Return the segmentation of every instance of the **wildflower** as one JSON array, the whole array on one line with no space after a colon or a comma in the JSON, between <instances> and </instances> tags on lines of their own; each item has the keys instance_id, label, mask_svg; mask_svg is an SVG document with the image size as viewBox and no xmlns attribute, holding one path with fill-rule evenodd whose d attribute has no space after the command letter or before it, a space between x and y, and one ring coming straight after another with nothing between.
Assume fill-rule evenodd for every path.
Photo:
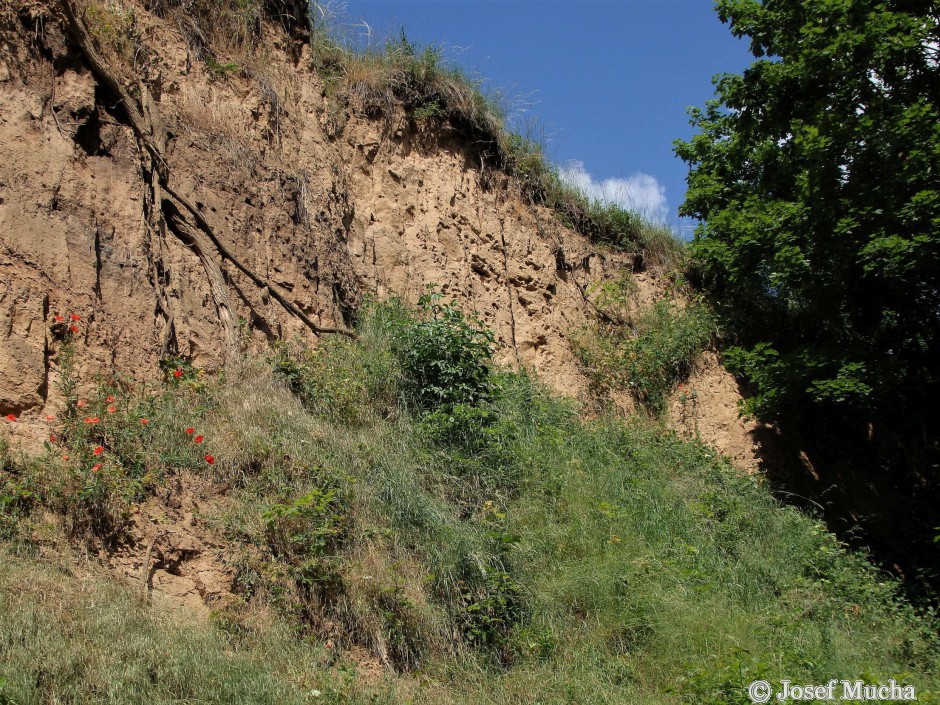
<instances>
[{"instance_id":1,"label":"wildflower","mask_svg":"<svg viewBox=\"0 0 940 705\"><path fill-rule=\"evenodd\" d=\"M192 435L195 431L195 429L191 427L185 429L185 433L189 435Z\"/></svg>"},{"instance_id":2,"label":"wildflower","mask_svg":"<svg viewBox=\"0 0 940 705\"><path fill-rule=\"evenodd\" d=\"M97 446L94 450L93 452L95 456L97 456L101 454L104 450L102 446Z\"/></svg>"},{"instance_id":3,"label":"wildflower","mask_svg":"<svg viewBox=\"0 0 940 705\"><path fill-rule=\"evenodd\" d=\"M142 424L147 424L149 423L149 419L145 418L140 418L139 421Z\"/></svg>"},{"instance_id":4,"label":"wildflower","mask_svg":"<svg viewBox=\"0 0 940 705\"><path fill-rule=\"evenodd\" d=\"M8 421L15 422L17 421L17 417L12 413L10 413L5 416Z\"/></svg>"},{"instance_id":5,"label":"wildflower","mask_svg":"<svg viewBox=\"0 0 940 705\"><path fill-rule=\"evenodd\" d=\"M101 421L99 417L85 417L84 419L84 423L89 424L95 424Z\"/></svg>"},{"instance_id":6,"label":"wildflower","mask_svg":"<svg viewBox=\"0 0 940 705\"><path fill-rule=\"evenodd\" d=\"M83 400L79 400L76 404L77 408L84 408L87 406L87 402Z\"/></svg>"},{"instance_id":7,"label":"wildflower","mask_svg":"<svg viewBox=\"0 0 940 705\"><path fill-rule=\"evenodd\" d=\"M69 331L74 334L78 333L79 331L78 327L73 324L69 326Z\"/></svg>"},{"instance_id":8,"label":"wildflower","mask_svg":"<svg viewBox=\"0 0 940 705\"><path fill-rule=\"evenodd\" d=\"M60 314L58 314L54 316L54 321L58 323L64 322L65 318Z\"/></svg>"},{"instance_id":9,"label":"wildflower","mask_svg":"<svg viewBox=\"0 0 940 705\"><path fill-rule=\"evenodd\" d=\"M117 409L116 406L112 405L107 408L108 413L111 414L115 413Z\"/></svg>"},{"instance_id":10,"label":"wildflower","mask_svg":"<svg viewBox=\"0 0 940 705\"><path fill-rule=\"evenodd\" d=\"M70 456L68 455L63 455L62 458L64 461L68 461L70 458Z\"/></svg>"},{"instance_id":11,"label":"wildflower","mask_svg":"<svg viewBox=\"0 0 940 705\"><path fill-rule=\"evenodd\" d=\"M57 418L53 415L48 415L44 418L48 421L55 421L56 419Z\"/></svg>"},{"instance_id":12,"label":"wildflower","mask_svg":"<svg viewBox=\"0 0 940 705\"><path fill-rule=\"evenodd\" d=\"M57 441L57 437L55 434L51 434L49 438L49 441L52 443L56 443Z\"/></svg>"},{"instance_id":13,"label":"wildflower","mask_svg":"<svg viewBox=\"0 0 940 705\"><path fill-rule=\"evenodd\" d=\"M178 368L174 370L173 374L174 378L180 379L183 375L183 371Z\"/></svg>"},{"instance_id":14,"label":"wildflower","mask_svg":"<svg viewBox=\"0 0 940 705\"><path fill-rule=\"evenodd\" d=\"M70 317L71 320L76 322L81 320L81 316L78 314L71 314Z\"/></svg>"},{"instance_id":15,"label":"wildflower","mask_svg":"<svg viewBox=\"0 0 940 705\"><path fill-rule=\"evenodd\" d=\"M202 435L198 435L193 439L195 443L202 443L203 441L203 437Z\"/></svg>"},{"instance_id":16,"label":"wildflower","mask_svg":"<svg viewBox=\"0 0 940 705\"><path fill-rule=\"evenodd\" d=\"M106 397L105 400L107 403L110 403L115 401L115 397L112 395L110 395Z\"/></svg>"},{"instance_id":17,"label":"wildflower","mask_svg":"<svg viewBox=\"0 0 940 705\"><path fill-rule=\"evenodd\" d=\"M100 463L95 465L91 468L91 470L94 474L95 473L99 471L102 466Z\"/></svg>"},{"instance_id":18,"label":"wildflower","mask_svg":"<svg viewBox=\"0 0 940 705\"><path fill-rule=\"evenodd\" d=\"M213 465L215 461L215 460L214 456L213 456L209 454L205 455L205 460L209 465Z\"/></svg>"}]
</instances>

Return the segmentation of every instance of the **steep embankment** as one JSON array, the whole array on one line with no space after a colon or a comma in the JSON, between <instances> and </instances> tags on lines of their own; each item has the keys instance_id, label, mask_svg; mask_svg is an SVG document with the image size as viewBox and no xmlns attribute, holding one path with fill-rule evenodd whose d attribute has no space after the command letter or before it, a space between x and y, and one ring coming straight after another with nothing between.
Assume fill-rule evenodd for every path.
<instances>
[{"instance_id":1,"label":"steep embankment","mask_svg":"<svg viewBox=\"0 0 940 705\"><path fill-rule=\"evenodd\" d=\"M160 360L176 355L206 369L219 368L240 349L263 350L274 340L298 338L315 345L322 329L349 327L364 296L398 295L414 302L429 282L479 315L497 336L499 361L533 369L560 392L582 397L587 387L568 342L570 333L591 324L598 315L589 298L600 281L635 267L633 255L597 246L561 223L552 211L523 198L515 182L490 164L467 128L433 116L420 118L391 103L381 112L337 91L335 79L316 71L310 47L265 24L252 48L232 41L224 54L209 54L178 16L158 17L134 2L117 6L89 5L71 27L58 3L15 3L3 15L4 52L0 64L0 232L0 412L21 418L16 432L35 441L46 433L30 423L60 410L58 355L65 326L55 327L56 315L80 314L81 377L129 373L140 380L158 377ZM747 467L755 465L754 445L733 407L738 389L718 366L710 365L698 383L702 389L727 388L727 396L697 406L698 430ZM641 295L650 300L664 289L654 276L640 274Z\"/></svg>"},{"instance_id":2,"label":"steep embankment","mask_svg":"<svg viewBox=\"0 0 940 705\"><path fill-rule=\"evenodd\" d=\"M403 39L375 57L352 55L287 17L288 0L45 2L0 2L0 272L0 564L0 702L453 703L741 702L752 679L824 684L832 678L901 679L928 703L938 680L933 616L920 614L863 557L849 553L819 522L779 503L766 487L690 436L705 438L742 467L754 467L753 442L736 415L737 386L705 348L715 332L713 318L667 270L672 239L658 243L629 212L596 208L552 183L537 150L494 130L477 91ZM674 424L678 434L646 416L589 413L610 402L627 413L641 403ZM432 282L444 296L413 304Z\"/></svg>"}]
</instances>

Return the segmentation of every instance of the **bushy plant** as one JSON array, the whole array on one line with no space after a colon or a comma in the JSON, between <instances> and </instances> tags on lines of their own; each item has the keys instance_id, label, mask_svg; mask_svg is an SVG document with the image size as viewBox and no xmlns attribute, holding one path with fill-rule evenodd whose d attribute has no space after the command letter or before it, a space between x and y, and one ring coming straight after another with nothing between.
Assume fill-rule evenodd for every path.
<instances>
[{"instance_id":1,"label":"bushy plant","mask_svg":"<svg viewBox=\"0 0 940 705\"><path fill-rule=\"evenodd\" d=\"M346 520L345 509L349 499L341 495L336 487L325 490L314 488L301 495L285 502L271 505L261 515L270 547L278 557L302 561L319 558L334 550L344 537Z\"/></svg>"},{"instance_id":2,"label":"bushy plant","mask_svg":"<svg viewBox=\"0 0 940 705\"><path fill-rule=\"evenodd\" d=\"M696 358L710 342L715 331L714 319L706 306L694 302L684 305L661 299L640 315L632 328L618 326L582 333L575 341L575 349L591 378L595 389L602 393L612 389L628 389L638 401L655 414L660 414L664 411L667 398L676 385L688 377Z\"/></svg>"},{"instance_id":3,"label":"bushy plant","mask_svg":"<svg viewBox=\"0 0 940 705\"><path fill-rule=\"evenodd\" d=\"M442 303L442 296L432 290L419 299L419 318L398 333L394 348L400 360L403 377L403 391L406 401L417 410L424 411L461 404L474 405L489 399L492 389L490 374L490 359L495 338L478 320L465 315L454 301Z\"/></svg>"}]
</instances>

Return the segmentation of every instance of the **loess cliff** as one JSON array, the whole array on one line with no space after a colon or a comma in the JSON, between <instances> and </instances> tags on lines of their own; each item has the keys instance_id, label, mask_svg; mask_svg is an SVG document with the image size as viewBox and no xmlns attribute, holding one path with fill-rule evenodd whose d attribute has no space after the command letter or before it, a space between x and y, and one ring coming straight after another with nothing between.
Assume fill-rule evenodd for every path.
<instances>
[{"instance_id":1,"label":"loess cliff","mask_svg":"<svg viewBox=\"0 0 940 705\"><path fill-rule=\"evenodd\" d=\"M2 15L0 66L0 415L17 415L16 435L33 442L46 435L38 421L61 408L59 351L70 320L58 324L55 316L79 315L79 375L87 381L126 374L143 381L161 376L160 361L177 357L207 370L219 369L243 351L260 352L279 339L315 345L327 331L350 328L365 297L399 296L413 303L431 284L478 316L496 334L499 362L530 369L561 393L583 398L589 387L572 350L570 336L599 320L592 298L601 283L625 270L635 273L640 305L662 297L669 281L629 252L598 245L566 226L552 209L534 203L479 145L479 136L458 121L418 115L393 102L379 106L336 89L336 81L318 71L309 46L275 24L262 23L252 47L233 42L211 56L200 44L198 31L156 7L129 1L116 5L7 2ZM752 428L737 418L738 387L714 360L699 366L692 383L703 391L691 425L674 403L671 415L750 469L756 465Z\"/></svg>"}]
</instances>

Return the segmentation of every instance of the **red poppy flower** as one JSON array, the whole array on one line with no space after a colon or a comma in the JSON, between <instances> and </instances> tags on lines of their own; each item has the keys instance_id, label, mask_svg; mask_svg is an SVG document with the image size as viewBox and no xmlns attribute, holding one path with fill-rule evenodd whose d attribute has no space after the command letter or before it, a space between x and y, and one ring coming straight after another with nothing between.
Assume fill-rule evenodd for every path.
<instances>
[{"instance_id":1,"label":"red poppy flower","mask_svg":"<svg viewBox=\"0 0 940 705\"><path fill-rule=\"evenodd\" d=\"M58 314L54 316L54 321L58 323L64 322L65 318L60 314Z\"/></svg>"},{"instance_id":2,"label":"red poppy flower","mask_svg":"<svg viewBox=\"0 0 940 705\"><path fill-rule=\"evenodd\" d=\"M95 424L99 422L101 418L97 417L85 417L84 419L84 423L89 424Z\"/></svg>"},{"instance_id":3,"label":"red poppy flower","mask_svg":"<svg viewBox=\"0 0 940 705\"><path fill-rule=\"evenodd\" d=\"M105 398L106 403L107 402L110 403L115 401L115 397L112 395L110 395Z\"/></svg>"},{"instance_id":4,"label":"red poppy flower","mask_svg":"<svg viewBox=\"0 0 940 705\"><path fill-rule=\"evenodd\" d=\"M70 456L68 455L63 455L62 458L64 461L68 461L70 458Z\"/></svg>"},{"instance_id":5,"label":"red poppy flower","mask_svg":"<svg viewBox=\"0 0 940 705\"><path fill-rule=\"evenodd\" d=\"M95 456L97 456L101 454L104 450L102 446L97 446L94 450L93 452Z\"/></svg>"},{"instance_id":6,"label":"red poppy flower","mask_svg":"<svg viewBox=\"0 0 940 705\"><path fill-rule=\"evenodd\" d=\"M115 413L117 409L115 406L112 405L107 408L108 413L111 414Z\"/></svg>"},{"instance_id":7,"label":"red poppy flower","mask_svg":"<svg viewBox=\"0 0 940 705\"><path fill-rule=\"evenodd\" d=\"M94 474L95 473L99 471L102 466L100 463L95 465L91 468L91 470Z\"/></svg>"},{"instance_id":8,"label":"red poppy flower","mask_svg":"<svg viewBox=\"0 0 940 705\"><path fill-rule=\"evenodd\" d=\"M69 331L74 334L79 332L79 328L73 324L69 326Z\"/></svg>"},{"instance_id":9,"label":"red poppy flower","mask_svg":"<svg viewBox=\"0 0 940 705\"><path fill-rule=\"evenodd\" d=\"M79 408L83 408L87 406L87 402L83 400L79 400L78 402L77 400L76 406Z\"/></svg>"},{"instance_id":10,"label":"red poppy flower","mask_svg":"<svg viewBox=\"0 0 940 705\"><path fill-rule=\"evenodd\" d=\"M191 435L195 432L195 429L191 427L185 429L185 433Z\"/></svg>"},{"instance_id":11,"label":"red poppy flower","mask_svg":"<svg viewBox=\"0 0 940 705\"><path fill-rule=\"evenodd\" d=\"M11 414L7 414L5 418L9 421L13 422L17 422L17 418L14 414L10 413Z\"/></svg>"},{"instance_id":12,"label":"red poppy flower","mask_svg":"<svg viewBox=\"0 0 940 705\"><path fill-rule=\"evenodd\" d=\"M50 435L49 439L51 443L55 443L57 441L57 437L53 434L51 435Z\"/></svg>"},{"instance_id":13,"label":"red poppy flower","mask_svg":"<svg viewBox=\"0 0 940 705\"><path fill-rule=\"evenodd\" d=\"M48 421L55 421L56 417L53 415L48 415L44 418Z\"/></svg>"},{"instance_id":14,"label":"red poppy flower","mask_svg":"<svg viewBox=\"0 0 940 705\"><path fill-rule=\"evenodd\" d=\"M149 419L145 418L140 418L139 421L142 424L147 424L149 423Z\"/></svg>"},{"instance_id":15,"label":"red poppy flower","mask_svg":"<svg viewBox=\"0 0 940 705\"><path fill-rule=\"evenodd\" d=\"M214 456L207 454L205 457L205 461L210 465L214 464L215 460Z\"/></svg>"},{"instance_id":16,"label":"red poppy flower","mask_svg":"<svg viewBox=\"0 0 940 705\"><path fill-rule=\"evenodd\" d=\"M204 438L203 437L202 435L199 435L194 438L194 442L197 443L202 443Z\"/></svg>"},{"instance_id":17,"label":"red poppy flower","mask_svg":"<svg viewBox=\"0 0 940 705\"><path fill-rule=\"evenodd\" d=\"M71 320L76 322L81 320L81 316L78 314L71 314L70 317Z\"/></svg>"},{"instance_id":18,"label":"red poppy flower","mask_svg":"<svg viewBox=\"0 0 940 705\"><path fill-rule=\"evenodd\" d=\"M183 372L182 370L178 368L174 370L173 375L177 379L182 377L183 376Z\"/></svg>"}]
</instances>

